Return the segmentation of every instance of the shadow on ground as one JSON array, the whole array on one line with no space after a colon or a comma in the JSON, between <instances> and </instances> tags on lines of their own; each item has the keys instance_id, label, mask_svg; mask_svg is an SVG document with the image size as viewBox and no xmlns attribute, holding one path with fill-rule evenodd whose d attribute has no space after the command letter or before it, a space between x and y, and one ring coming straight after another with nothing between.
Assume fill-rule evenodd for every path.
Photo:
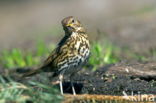
<instances>
[{"instance_id":1,"label":"shadow on ground","mask_svg":"<svg viewBox=\"0 0 156 103\"><path fill-rule=\"evenodd\" d=\"M127 94L127 95L136 94L156 94L156 62L150 62L146 63L135 63L129 64L125 63L121 63L110 65L105 66L101 67L97 70L93 72L89 69L84 69L80 72L76 74L73 78L75 82L74 81L74 86L77 94L96 94L115 95L123 95L123 92ZM52 81L56 81L58 79L56 78L52 80L50 79L51 73L42 73L32 77L24 78L20 79L17 77L12 78L16 81L26 84L27 84L29 80L36 81L46 84L52 83ZM70 82L68 78L65 78L63 85L64 91L66 93L72 93ZM53 86L59 89L59 85L57 84Z\"/></svg>"}]
</instances>

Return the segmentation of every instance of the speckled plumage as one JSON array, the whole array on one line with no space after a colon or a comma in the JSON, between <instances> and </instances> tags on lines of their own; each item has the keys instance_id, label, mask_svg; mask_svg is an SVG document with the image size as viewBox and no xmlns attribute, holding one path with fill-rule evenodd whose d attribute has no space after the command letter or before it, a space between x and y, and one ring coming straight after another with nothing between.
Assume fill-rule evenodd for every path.
<instances>
[{"instance_id":1,"label":"speckled plumage","mask_svg":"<svg viewBox=\"0 0 156 103\"><path fill-rule=\"evenodd\" d=\"M62 25L65 32L65 36L62 39L58 44L57 46L45 61L43 65L39 68L31 71L23 75L24 76L28 76L44 71L49 71L54 72L54 75L52 76L58 76L66 74L71 76L72 75L80 70L80 66L81 68L86 62L89 57L90 53L90 47L88 37L85 30L81 24L80 21L76 20L74 17L70 16L65 18L62 21Z\"/></svg>"}]
</instances>

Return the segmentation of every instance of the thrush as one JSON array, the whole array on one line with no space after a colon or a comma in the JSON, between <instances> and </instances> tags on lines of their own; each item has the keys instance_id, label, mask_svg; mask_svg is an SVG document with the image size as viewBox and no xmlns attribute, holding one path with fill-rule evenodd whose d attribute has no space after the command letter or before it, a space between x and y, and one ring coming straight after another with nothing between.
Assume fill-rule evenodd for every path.
<instances>
[{"instance_id":1,"label":"thrush","mask_svg":"<svg viewBox=\"0 0 156 103\"><path fill-rule=\"evenodd\" d=\"M63 77L64 75L68 75L70 78L71 85L74 96L76 94L75 91L72 78L74 74L78 72L81 68L87 61L89 57L90 53L90 46L87 34L85 29L82 25L79 20L78 20L72 16L70 16L65 18L61 21L65 34L63 38L60 41L57 46L51 53L47 59L46 59L41 67L37 69L35 69L23 74L23 78L24 77L30 76L41 72L54 72L53 75L53 77L57 76L59 77L59 81L61 94L63 94L63 89L62 85Z\"/></svg>"}]
</instances>

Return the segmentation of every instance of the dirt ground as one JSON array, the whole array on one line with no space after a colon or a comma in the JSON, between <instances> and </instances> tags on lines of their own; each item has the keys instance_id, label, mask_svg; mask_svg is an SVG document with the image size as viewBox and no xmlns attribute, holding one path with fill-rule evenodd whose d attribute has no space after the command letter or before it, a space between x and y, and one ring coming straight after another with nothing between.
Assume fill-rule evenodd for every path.
<instances>
[{"instance_id":1,"label":"dirt ground","mask_svg":"<svg viewBox=\"0 0 156 103\"><path fill-rule=\"evenodd\" d=\"M94 42L96 37L100 42L106 37L112 42L119 46L123 47L127 47L138 53L147 53L147 57L149 54L151 49L154 50L156 49L156 24L155 20L156 14L156 10L151 8L146 8L145 4L150 6L155 7L154 2L156 1L148 0L153 2L140 4L142 2L137 2L135 1L130 3L125 1L126 5L123 3L107 3L110 4L97 13L90 16L86 14L82 16L76 16L82 18L82 21L84 21L88 29L88 33L90 37L91 42ZM73 77L75 82L74 85L78 94L96 94L119 95L123 95L123 93L130 95L133 93L136 94L156 94L156 57L151 57L151 61L143 63L131 60L133 62L122 62L114 64L109 65L105 65L93 72L91 69L84 69ZM19 47L20 43L17 45L17 41L21 42L21 47L25 47L25 45L31 46L32 44L31 42L29 43L30 38L26 37L30 35L31 39L32 33L34 38L42 33L44 36L44 31L51 30L52 24L61 25L58 23L63 17L72 13L67 13L61 10L60 14L65 13L58 18L57 14L53 17L54 15L52 11L50 15L49 12L37 12L37 15L31 16L28 20L26 15L34 15L34 13L30 13L27 10L26 14L20 9L25 15L22 16L20 20L18 19L12 13L12 16L8 15L6 16L11 18L6 18L5 15L2 20L8 23L4 23L3 29L0 41L1 48L12 47ZM46 84L51 82L50 79L49 73L41 73L41 74L21 80L16 80L19 78L12 78L15 80L26 84L29 80L35 80ZM71 89L69 79L65 78L63 85L64 91L66 93L71 93ZM52 38L48 41L54 42L58 42L55 39L55 35L51 35L49 32L46 34ZM47 18L41 17L43 18L35 19L39 16L43 13L48 14ZM51 5L47 6L50 3L46 3L45 7L50 7L53 11L58 9L53 9ZM0 66L0 73L4 75L4 69ZM51 17L58 22L49 22L51 19ZM86 13L89 13L91 8L87 7ZM101 17L101 13L103 13L103 9L110 11L105 12ZM128 10L135 5L136 5L134 10ZM57 8L63 7L63 3ZM101 35L97 31L98 28L101 33ZM32 9L34 10L40 11L40 9ZM32 26L32 21L34 21L34 26ZM16 35L20 35L18 40ZM10 26L11 30L9 32L8 30ZM60 86L55 85L57 89ZM10 6L9 10L14 7ZM17 7L12 10L16 11ZM56 34L61 32L55 31ZM81 6L82 3L77 3ZM74 13L81 13L80 11ZM60 27L59 31L63 29ZM47 11L48 8L43 10ZM12 21L11 24L8 20ZM122 9L117 7L123 7ZM6 14L11 14L9 13L3 13ZM145 9L150 9L149 11ZM21 15L20 13L16 15ZM111 12L110 14L106 12ZM20 21L19 24L17 21ZM42 31L39 29L42 28Z\"/></svg>"},{"instance_id":2,"label":"dirt ground","mask_svg":"<svg viewBox=\"0 0 156 103\"><path fill-rule=\"evenodd\" d=\"M97 70L93 72L91 69L84 69L78 73L73 77L74 81L74 85L77 94L94 94L113 95L123 95L126 93L127 95L150 94L156 94L156 62L138 63L133 63L129 64L124 62L125 63L119 63L110 65L106 65L101 67ZM34 76L19 80L19 78L14 77L13 79L16 81L21 82L27 84L29 80L40 82L45 84L49 84L55 81L57 81L57 78L51 78L51 73L42 73ZM72 95L72 91L69 79L68 77L65 77L63 85L64 92L67 93L71 93ZM59 84L55 84L54 87L59 88Z\"/></svg>"},{"instance_id":3,"label":"dirt ground","mask_svg":"<svg viewBox=\"0 0 156 103\"><path fill-rule=\"evenodd\" d=\"M116 95L123 95L123 92L129 95L133 94L131 93L138 94L156 94L156 81L153 80L156 80L156 63L151 63L139 64L141 63L135 64L120 64L120 63L116 65L110 65L99 68L97 71L93 72L92 72L89 70L87 70L78 74L74 76L75 84L76 89L77 93L82 94L97 94ZM69 82L65 82L64 85L65 90L68 94L70 92L71 94L71 88L67 88L71 85L70 84Z\"/></svg>"}]
</instances>

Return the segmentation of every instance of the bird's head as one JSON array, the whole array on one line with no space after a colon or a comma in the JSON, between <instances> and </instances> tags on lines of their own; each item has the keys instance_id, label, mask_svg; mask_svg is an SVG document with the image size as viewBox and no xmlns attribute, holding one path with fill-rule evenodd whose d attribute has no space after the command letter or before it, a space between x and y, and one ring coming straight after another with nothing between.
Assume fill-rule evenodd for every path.
<instances>
[{"instance_id":1,"label":"bird's head","mask_svg":"<svg viewBox=\"0 0 156 103\"><path fill-rule=\"evenodd\" d=\"M64 18L62 21L62 25L65 31L66 35L69 35L73 33L74 32L78 32L76 33L82 32L80 33L85 33L85 30L82 26L82 25L79 20L76 19L72 16L71 16Z\"/></svg>"}]
</instances>

